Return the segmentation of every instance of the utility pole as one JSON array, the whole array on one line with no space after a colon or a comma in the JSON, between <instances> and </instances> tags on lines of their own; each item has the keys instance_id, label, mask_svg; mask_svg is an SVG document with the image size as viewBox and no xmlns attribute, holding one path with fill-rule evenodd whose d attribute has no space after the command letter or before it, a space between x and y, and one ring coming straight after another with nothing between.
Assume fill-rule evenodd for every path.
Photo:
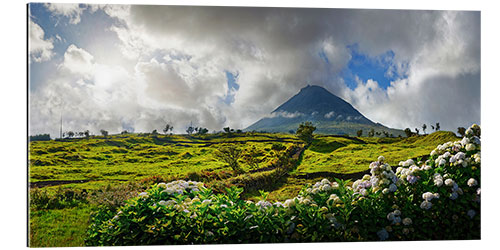
<instances>
[{"instance_id":1,"label":"utility pole","mask_svg":"<svg viewBox=\"0 0 500 250\"><path fill-rule=\"evenodd\" d=\"M60 126L60 137L62 140L62 114L61 112Z\"/></svg>"}]
</instances>

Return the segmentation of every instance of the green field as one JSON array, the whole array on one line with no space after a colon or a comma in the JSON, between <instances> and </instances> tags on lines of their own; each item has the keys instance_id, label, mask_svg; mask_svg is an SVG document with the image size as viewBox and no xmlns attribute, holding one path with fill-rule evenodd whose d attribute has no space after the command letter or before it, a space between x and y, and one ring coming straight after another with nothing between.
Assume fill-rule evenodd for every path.
<instances>
[{"instance_id":1,"label":"green field","mask_svg":"<svg viewBox=\"0 0 500 250\"><path fill-rule=\"evenodd\" d=\"M277 171L287 150L295 145L298 150L305 146L295 135L252 133L202 135L204 136L134 134L46 141L35 141L29 143L29 179L32 186L30 190L30 246L37 247L72 246L83 246L88 222L92 212L101 204L113 208L145 189L154 182L178 179L191 179L201 181L222 191L225 186L238 185L245 188L244 199L255 199L259 194L258 189L269 191L269 200L282 200L296 196L304 184L314 182L331 174L348 174L367 170L369 163L375 160L380 155L384 155L388 163L395 166L399 161L426 155L439 144L457 139L453 133L441 131L429 135L406 138L387 138L349 137L317 135L312 144L296 159L287 164L286 173ZM227 145L235 145L243 150L243 155L239 161L244 173L236 173L225 163L214 157L214 152ZM244 157L254 157L254 164L250 164Z\"/></svg>"}]
</instances>

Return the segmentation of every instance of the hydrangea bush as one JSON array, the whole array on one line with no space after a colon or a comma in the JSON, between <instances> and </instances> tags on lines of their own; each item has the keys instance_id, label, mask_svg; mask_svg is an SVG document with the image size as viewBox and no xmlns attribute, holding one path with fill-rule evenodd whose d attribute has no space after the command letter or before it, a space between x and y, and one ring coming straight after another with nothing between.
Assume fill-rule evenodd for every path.
<instances>
[{"instance_id":1,"label":"hydrangea bush","mask_svg":"<svg viewBox=\"0 0 500 250\"><path fill-rule=\"evenodd\" d=\"M232 187L224 194L215 194L200 182L180 180L168 183L159 183L130 200L116 211L102 209L93 215L86 242L89 245L140 245L274 242L361 241L390 240L480 239L480 127L474 124L466 132L462 140L439 145L425 160L409 160L400 162L396 170L387 164L382 156L370 164L370 173L353 182L326 179L303 188L297 197L281 202L271 203L264 198L258 202L246 201L240 198L241 188Z\"/></svg>"}]
</instances>

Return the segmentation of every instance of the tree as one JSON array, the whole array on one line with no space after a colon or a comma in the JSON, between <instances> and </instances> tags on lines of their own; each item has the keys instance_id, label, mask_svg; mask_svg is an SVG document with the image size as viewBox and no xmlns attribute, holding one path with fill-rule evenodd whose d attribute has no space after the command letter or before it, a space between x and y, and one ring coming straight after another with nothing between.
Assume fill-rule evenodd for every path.
<instances>
[{"instance_id":1,"label":"tree","mask_svg":"<svg viewBox=\"0 0 500 250\"><path fill-rule=\"evenodd\" d=\"M197 133L197 134L202 135L206 134L208 133L208 129L206 128L200 128L202 127L198 128Z\"/></svg>"},{"instance_id":2,"label":"tree","mask_svg":"<svg viewBox=\"0 0 500 250\"><path fill-rule=\"evenodd\" d=\"M83 132L84 136L87 138L89 138L90 134L89 130L87 130Z\"/></svg>"},{"instance_id":3,"label":"tree","mask_svg":"<svg viewBox=\"0 0 500 250\"><path fill-rule=\"evenodd\" d=\"M357 133L357 137L361 137L363 132L363 130L358 130Z\"/></svg>"},{"instance_id":4,"label":"tree","mask_svg":"<svg viewBox=\"0 0 500 250\"><path fill-rule=\"evenodd\" d=\"M438 123L436 123L435 130L438 131L440 130L440 124Z\"/></svg>"},{"instance_id":5,"label":"tree","mask_svg":"<svg viewBox=\"0 0 500 250\"><path fill-rule=\"evenodd\" d=\"M432 130L436 130L435 129L434 125L431 125Z\"/></svg>"},{"instance_id":6,"label":"tree","mask_svg":"<svg viewBox=\"0 0 500 250\"><path fill-rule=\"evenodd\" d=\"M172 131L173 130L173 126L167 123L164 129L163 128L163 132L166 134L169 132L167 131Z\"/></svg>"},{"instance_id":7,"label":"tree","mask_svg":"<svg viewBox=\"0 0 500 250\"><path fill-rule=\"evenodd\" d=\"M101 135L106 136L108 136L108 131L107 131L103 129L100 130Z\"/></svg>"},{"instance_id":8,"label":"tree","mask_svg":"<svg viewBox=\"0 0 500 250\"><path fill-rule=\"evenodd\" d=\"M458 132L457 130L458 134L460 134L463 138L465 135L466 129L463 127L458 127Z\"/></svg>"},{"instance_id":9,"label":"tree","mask_svg":"<svg viewBox=\"0 0 500 250\"><path fill-rule=\"evenodd\" d=\"M235 173L242 173L243 171L239 166L238 160L239 160L242 155L242 150L233 145L228 145L220 148L214 152L215 157L219 160L223 161L228 164Z\"/></svg>"},{"instance_id":10,"label":"tree","mask_svg":"<svg viewBox=\"0 0 500 250\"><path fill-rule=\"evenodd\" d=\"M427 129L427 125L425 124L422 125L422 130L425 135L425 130Z\"/></svg>"},{"instance_id":11,"label":"tree","mask_svg":"<svg viewBox=\"0 0 500 250\"><path fill-rule=\"evenodd\" d=\"M375 131L372 127L371 129L368 133L368 137L373 137L375 135Z\"/></svg>"},{"instance_id":12,"label":"tree","mask_svg":"<svg viewBox=\"0 0 500 250\"><path fill-rule=\"evenodd\" d=\"M409 128L405 128L405 130L404 131L407 137L411 137L413 134Z\"/></svg>"},{"instance_id":13,"label":"tree","mask_svg":"<svg viewBox=\"0 0 500 250\"><path fill-rule=\"evenodd\" d=\"M316 129L316 127L310 122L306 122L300 124L298 129L297 129L296 133L299 139L303 140L308 145L313 142L314 136L313 138L313 133Z\"/></svg>"},{"instance_id":14,"label":"tree","mask_svg":"<svg viewBox=\"0 0 500 250\"><path fill-rule=\"evenodd\" d=\"M382 135L381 134L381 132L377 131L375 134L378 136Z\"/></svg>"},{"instance_id":15,"label":"tree","mask_svg":"<svg viewBox=\"0 0 500 250\"><path fill-rule=\"evenodd\" d=\"M50 135L51 134L40 134L36 135L30 135L29 137L29 141L49 141L51 140Z\"/></svg>"},{"instance_id":16,"label":"tree","mask_svg":"<svg viewBox=\"0 0 500 250\"><path fill-rule=\"evenodd\" d=\"M417 128L415 128L416 134L419 135L419 129Z\"/></svg>"},{"instance_id":17,"label":"tree","mask_svg":"<svg viewBox=\"0 0 500 250\"><path fill-rule=\"evenodd\" d=\"M186 130L186 132L190 135L194 132L195 128L191 126L189 126Z\"/></svg>"},{"instance_id":18,"label":"tree","mask_svg":"<svg viewBox=\"0 0 500 250\"><path fill-rule=\"evenodd\" d=\"M389 132L385 131L383 131L383 133L385 137L389 137Z\"/></svg>"},{"instance_id":19,"label":"tree","mask_svg":"<svg viewBox=\"0 0 500 250\"><path fill-rule=\"evenodd\" d=\"M128 134L128 131L126 130L124 130L120 133L123 135Z\"/></svg>"},{"instance_id":20,"label":"tree","mask_svg":"<svg viewBox=\"0 0 500 250\"><path fill-rule=\"evenodd\" d=\"M155 129L154 129L151 134L156 136L157 135L159 134L157 130Z\"/></svg>"},{"instance_id":21,"label":"tree","mask_svg":"<svg viewBox=\"0 0 500 250\"><path fill-rule=\"evenodd\" d=\"M69 138L70 138L74 137L75 133L73 131L69 131L66 133Z\"/></svg>"}]
</instances>

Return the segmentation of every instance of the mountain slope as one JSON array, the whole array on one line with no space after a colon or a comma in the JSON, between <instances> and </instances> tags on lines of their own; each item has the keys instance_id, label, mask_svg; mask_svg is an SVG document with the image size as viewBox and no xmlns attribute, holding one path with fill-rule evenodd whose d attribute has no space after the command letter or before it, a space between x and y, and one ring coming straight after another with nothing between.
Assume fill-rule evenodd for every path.
<instances>
[{"instance_id":1,"label":"mountain slope","mask_svg":"<svg viewBox=\"0 0 500 250\"><path fill-rule=\"evenodd\" d=\"M350 104L321 87L308 85L300 90L300 92L274 110L270 115L263 118L244 130L249 131L286 132L295 131L300 123L307 121L311 121L317 128L316 133L329 134L344 134L355 135L357 130L363 130L365 134L373 128L377 132L387 131L395 136L404 135L403 131L389 128L377 123L373 122L364 116Z\"/></svg>"}]
</instances>

